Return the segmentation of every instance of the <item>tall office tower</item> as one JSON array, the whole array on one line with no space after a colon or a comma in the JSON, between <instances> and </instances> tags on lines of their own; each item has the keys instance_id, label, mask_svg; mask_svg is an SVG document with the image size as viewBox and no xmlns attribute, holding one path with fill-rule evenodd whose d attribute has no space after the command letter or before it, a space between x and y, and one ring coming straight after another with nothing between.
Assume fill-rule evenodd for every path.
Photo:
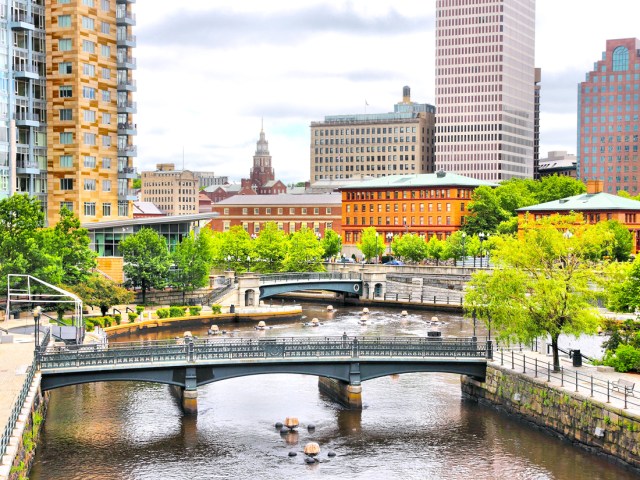
<instances>
[{"instance_id":1,"label":"tall office tower","mask_svg":"<svg viewBox=\"0 0 640 480\"><path fill-rule=\"evenodd\" d=\"M404 86L402 102L394 104L394 112L382 113L326 116L323 122L311 122L310 163L310 182L314 182L405 174L433 173L435 160L434 153L435 109L432 105L412 102L409 87Z\"/></svg>"},{"instance_id":2,"label":"tall office tower","mask_svg":"<svg viewBox=\"0 0 640 480\"><path fill-rule=\"evenodd\" d=\"M137 107L131 97L136 88L131 74L136 65L130 51L135 45L135 38L131 32L136 20L131 11L131 5L136 0L67 0L46 2L47 76L47 92L48 195L47 216L50 225L59 219L61 207L69 208L84 222L132 218L132 202L135 198L130 188L131 179L135 177L132 161L137 152L131 138L137 132L132 117Z\"/></svg>"},{"instance_id":3,"label":"tall office tower","mask_svg":"<svg viewBox=\"0 0 640 480\"><path fill-rule=\"evenodd\" d=\"M534 97L532 90L534 83L535 0L436 0L436 168L486 180L533 177Z\"/></svg>"},{"instance_id":4,"label":"tall office tower","mask_svg":"<svg viewBox=\"0 0 640 480\"><path fill-rule=\"evenodd\" d=\"M534 96L534 131L533 154L533 178L537 180L540 179L541 175L539 170L540 162L540 103L541 81L541 68L536 68L535 71Z\"/></svg>"},{"instance_id":5,"label":"tall office tower","mask_svg":"<svg viewBox=\"0 0 640 480\"><path fill-rule=\"evenodd\" d=\"M0 35L4 40L0 45L0 76L5 79L0 85L0 198L5 198L15 193L26 193L36 197L46 206L46 175L47 171L46 130L45 61L44 0L0 0Z\"/></svg>"},{"instance_id":6,"label":"tall office tower","mask_svg":"<svg viewBox=\"0 0 640 480\"><path fill-rule=\"evenodd\" d=\"M602 180L605 191L611 194L623 189L634 196L640 194L640 186L638 182L640 162L638 156L640 119L640 40L635 38L608 40L601 59L594 63L593 70L587 73L585 81L579 84L578 89L577 168L577 177L586 182L590 180Z\"/></svg>"}]
</instances>

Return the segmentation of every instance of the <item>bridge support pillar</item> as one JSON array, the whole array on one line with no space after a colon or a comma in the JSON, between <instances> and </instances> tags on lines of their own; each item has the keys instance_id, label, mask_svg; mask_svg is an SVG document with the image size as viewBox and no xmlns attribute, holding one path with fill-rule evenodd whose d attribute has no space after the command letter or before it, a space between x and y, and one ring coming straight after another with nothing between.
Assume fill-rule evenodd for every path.
<instances>
[{"instance_id":1,"label":"bridge support pillar","mask_svg":"<svg viewBox=\"0 0 640 480\"><path fill-rule=\"evenodd\" d=\"M360 384L357 385L334 379L320 376L318 383L320 391L324 393L334 400L351 409L358 410L362 409L362 388Z\"/></svg>"},{"instance_id":2,"label":"bridge support pillar","mask_svg":"<svg viewBox=\"0 0 640 480\"><path fill-rule=\"evenodd\" d=\"M197 401L198 394L197 389L193 390L181 389L181 400L182 408L185 414L192 415L197 415L198 412Z\"/></svg>"}]
</instances>

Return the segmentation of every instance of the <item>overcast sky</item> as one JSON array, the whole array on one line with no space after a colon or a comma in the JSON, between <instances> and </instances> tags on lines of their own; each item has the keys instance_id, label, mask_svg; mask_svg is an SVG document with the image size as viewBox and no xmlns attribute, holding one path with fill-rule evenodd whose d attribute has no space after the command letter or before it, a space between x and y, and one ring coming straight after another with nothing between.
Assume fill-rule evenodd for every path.
<instances>
[{"instance_id":1,"label":"overcast sky","mask_svg":"<svg viewBox=\"0 0 640 480\"><path fill-rule=\"evenodd\" d=\"M133 7L137 17L137 82L138 167L142 170L154 169L156 163L173 162L181 169L183 160L187 169L210 170L235 180L248 176L261 126L262 117L277 177L287 183L309 179L309 124L328 115L393 111L393 104L401 100L403 85L411 86L412 101L434 103L435 0L232 0L139 0ZM550 150L576 151L576 111L577 85L605 49L605 39L640 37L640 0L537 0L536 65L542 68L541 158Z\"/></svg>"}]
</instances>

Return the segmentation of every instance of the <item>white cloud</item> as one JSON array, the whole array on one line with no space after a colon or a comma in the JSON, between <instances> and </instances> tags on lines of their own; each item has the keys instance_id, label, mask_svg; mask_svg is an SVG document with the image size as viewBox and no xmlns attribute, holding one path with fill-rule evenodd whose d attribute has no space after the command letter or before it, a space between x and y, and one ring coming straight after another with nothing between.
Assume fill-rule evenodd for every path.
<instances>
[{"instance_id":1,"label":"white cloud","mask_svg":"<svg viewBox=\"0 0 640 480\"><path fill-rule=\"evenodd\" d=\"M236 179L248 176L262 117L277 177L287 182L309 179L309 124L327 115L364 112L366 98L369 112L388 112L401 97L402 86L411 85L413 101L434 103L434 21L435 3L410 0L343 1L339 0L275 0L267 2L260 0L191 0L180 5L170 0L139 0L136 4L138 46L134 52L138 60L137 80L139 168L150 169L158 162L173 161L181 166L184 152L186 168L209 169ZM640 3L635 0L609 0L605 7L597 0L537 0L537 65L543 69L541 153L560 148L575 153L575 104L577 84L600 56L606 39L638 36L635 26L640 15Z\"/></svg>"}]
</instances>

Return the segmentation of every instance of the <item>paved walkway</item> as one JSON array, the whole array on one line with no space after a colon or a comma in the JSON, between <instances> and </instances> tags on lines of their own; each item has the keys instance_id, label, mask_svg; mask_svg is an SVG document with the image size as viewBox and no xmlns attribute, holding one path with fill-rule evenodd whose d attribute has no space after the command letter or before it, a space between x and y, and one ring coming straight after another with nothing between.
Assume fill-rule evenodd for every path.
<instances>
[{"instance_id":1,"label":"paved walkway","mask_svg":"<svg viewBox=\"0 0 640 480\"><path fill-rule=\"evenodd\" d=\"M593 376L593 398L603 403L609 401L612 406L622 409L625 407L625 396L623 392L614 391L612 386L613 382L623 379L635 384L633 395L627 395L627 412L640 416L640 374L598 371L597 367L585 364L581 367L572 367L572 361L566 357L561 357L560 361L563 373L553 372L553 360L552 356L528 350L514 351L513 364L511 351L504 351L503 356L498 351L494 355L493 364L507 368L534 377L536 373L536 359L537 361L537 378L546 382L548 377L547 365L551 363L551 377L549 384L568 393L576 393L576 372L578 372L578 393L587 399L591 397L591 380ZM607 399L607 387L609 395Z\"/></svg>"}]
</instances>

